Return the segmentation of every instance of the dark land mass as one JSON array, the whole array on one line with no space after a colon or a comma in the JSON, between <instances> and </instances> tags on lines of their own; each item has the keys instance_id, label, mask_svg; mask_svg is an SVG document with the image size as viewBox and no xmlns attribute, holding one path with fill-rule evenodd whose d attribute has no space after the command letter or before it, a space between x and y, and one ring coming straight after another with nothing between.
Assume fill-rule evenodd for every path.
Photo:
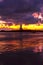
<instances>
[{"instance_id":1,"label":"dark land mass","mask_svg":"<svg viewBox=\"0 0 43 65\"><path fill-rule=\"evenodd\" d=\"M10 31L1 30L0 32L43 32L43 30L10 30L12 31L8 30Z\"/></svg>"}]
</instances>

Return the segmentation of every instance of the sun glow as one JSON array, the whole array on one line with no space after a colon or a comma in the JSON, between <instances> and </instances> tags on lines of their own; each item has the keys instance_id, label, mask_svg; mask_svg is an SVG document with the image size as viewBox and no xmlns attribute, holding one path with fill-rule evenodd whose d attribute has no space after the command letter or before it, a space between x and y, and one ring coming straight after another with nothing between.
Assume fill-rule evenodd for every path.
<instances>
[{"instance_id":1,"label":"sun glow","mask_svg":"<svg viewBox=\"0 0 43 65\"><path fill-rule=\"evenodd\" d=\"M38 25L36 24L29 24L25 25L27 24L22 24L22 30L43 30L43 24ZM8 24L6 25L5 23L1 23L0 25L0 29L4 29L7 30L5 29L10 30L20 30L20 24L17 25L15 24L9 26Z\"/></svg>"},{"instance_id":2,"label":"sun glow","mask_svg":"<svg viewBox=\"0 0 43 65\"><path fill-rule=\"evenodd\" d=\"M22 27L23 30L43 30L43 24L38 25L36 24L29 24L27 25L23 24Z\"/></svg>"},{"instance_id":3,"label":"sun glow","mask_svg":"<svg viewBox=\"0 0 43 65\"><path fill-rule=\"evenodd\" d=\"M18 24L19 25L12 24L14 25L8 27L11 29L16 30L20 30L20 25Z\"/></svg>"},{"instance_id":4,"label":"sun glow","mask_svg":"<svg viewBox=\"0 0 43 65\"><path fill-rule=\"evenodd\" d=\"M35 24L25 24L19 25L21 24L17 24L10 22L0 21L0 31L3 30L8 30L6 31L15 30L43 30L43 24L37 24L39 23ZM9 23L13 23L12 24L9 25Z\"/></svg>"}]
</instances>

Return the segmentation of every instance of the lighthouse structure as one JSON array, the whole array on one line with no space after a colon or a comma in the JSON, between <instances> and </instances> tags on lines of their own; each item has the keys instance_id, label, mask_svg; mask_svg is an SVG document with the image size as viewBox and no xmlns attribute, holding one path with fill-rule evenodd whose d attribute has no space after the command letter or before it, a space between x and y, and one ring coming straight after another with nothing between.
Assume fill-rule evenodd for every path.
<instances>
[{"instance_id":1,"label":"lighthouse structure","mask_svg":"<svg viewBox=\"0 0 43 65\"><path fill-rule=\"evenodd\" d=\"M20 30L22 30L22 23L20 26Z\"/></svg>"}]
</instances>

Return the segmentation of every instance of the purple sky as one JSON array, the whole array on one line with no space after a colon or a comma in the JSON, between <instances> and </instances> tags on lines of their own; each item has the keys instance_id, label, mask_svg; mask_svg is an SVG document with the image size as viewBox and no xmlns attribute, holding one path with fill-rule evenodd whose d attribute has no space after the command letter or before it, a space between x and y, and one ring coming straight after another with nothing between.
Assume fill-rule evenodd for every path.
<instances>
[{"instance_id":1,"label":"purple sky","mask_svg":"<svg viewBox=\"0 0 43 65\"><path fill-rule=\"evenodd\" d=\"M35 20L32 16L31 14L34 12L38 12L42 11L43 13L43 0L0 0L0 17L1 15L3 20L7 20L8 18L16 20L16 23L18 23L18 21L22 21L20 22L24 21L26 23L34 23L35 21Z\"/></svg>"}]
</instances>

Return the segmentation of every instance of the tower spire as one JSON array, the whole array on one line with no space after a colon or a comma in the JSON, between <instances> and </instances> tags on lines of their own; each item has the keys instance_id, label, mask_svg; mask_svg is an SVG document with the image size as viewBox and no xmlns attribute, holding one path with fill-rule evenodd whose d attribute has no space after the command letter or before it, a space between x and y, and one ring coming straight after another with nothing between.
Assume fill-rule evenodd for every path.
<instances>
[{"instance_id":1,"label":"tower spire","mask_svg":"<svg viewBox=\"0 0 43 65\"><path fill-rule=\"evenodd\" d=\"M20 24L20 30L22 30L22 24Z\"/></svg>"}]
</instances>

